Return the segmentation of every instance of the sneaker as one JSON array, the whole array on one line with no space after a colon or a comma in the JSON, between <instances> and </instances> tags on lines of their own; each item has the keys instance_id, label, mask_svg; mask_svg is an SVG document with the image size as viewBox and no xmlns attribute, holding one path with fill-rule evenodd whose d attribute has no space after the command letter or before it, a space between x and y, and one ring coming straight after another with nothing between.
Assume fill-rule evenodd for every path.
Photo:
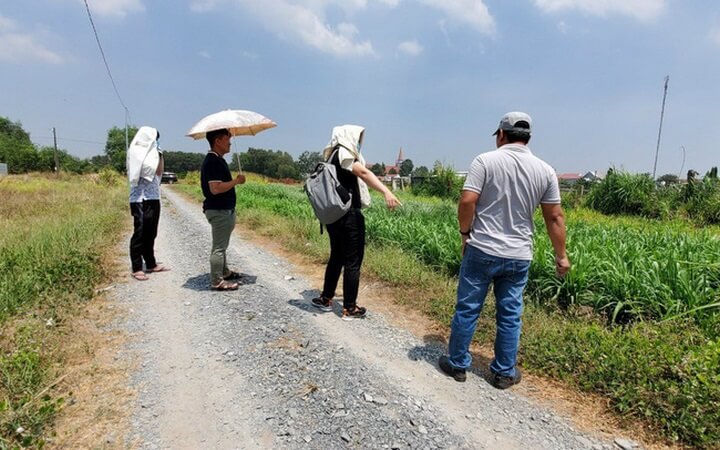
<instances>
[{"instance_id":1,"label":"sneaker","mask_svg":"<svg viewBox=\"0 0 720 450\"><path fill-rule=\"evenodd\" d=\"M343 309L343 313L342 320L347 320L360 319L365 318L367 310L363 307L356 306L351 310L347 309Z\"/></svg>"},{"instance_id":2,"label":"sneaker","mask_svg":"<svg viewBox=\"0 0 720 450\"><path fill-rule=\"evenodd\" d=\"M458 382L466 382L466 370L456 368L451 365L447 356L441 356L438 362L440 369L446 374L454 379Z\"/></svg>"},{"instance_id":3,"label":"sneaker","mask_svg":"<svg viewBox=\"0 0 720 450\"><path fill-rule=\"evenodd\" d=\"M327 311L332 311L332 301L331 299L327 299L322 296L318 297L311 300L311 304L322 311L329 312Z\"/></svg>"},{"instance_id":4,"label":"sneaker","mask_svg":"<svg viewBox=\"0 0 720 450\"><path fill-rule=\"evenodd\" d=\"M516 367L515 369L516 373L515 377L505 376L495 373L491 373L490 380L490 384L494 387L498 389L506 389L521 382L522 376L520 369Z\"/></svg>"}]
</instances>

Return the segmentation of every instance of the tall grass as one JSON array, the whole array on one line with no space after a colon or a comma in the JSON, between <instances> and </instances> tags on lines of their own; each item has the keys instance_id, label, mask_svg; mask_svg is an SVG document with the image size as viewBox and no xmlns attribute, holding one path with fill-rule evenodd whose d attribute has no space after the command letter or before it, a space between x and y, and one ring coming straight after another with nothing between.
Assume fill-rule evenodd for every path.
<instances>
[{"instance_id":1,"label":"tall grass","mask_svg":"<svg viewBox=\"0 0 720 450\"><path fill-rule=\"evenodd\" d=\"M54 326L73 305L90 297L94 287L108 271L103 258L115 244L117 236L123 228L127 197L125 185L114 176L65 176L59 179L37 175L0 177L0 227L3 231L0 239L0 352L0 447L43 446L45 431L63 400L53 397L50 392L40 395L54 376L59 354L54 351L60 337Z\"/></svg>"},{"instance_id":2,"label":"tall grass","mask_svg":"<svg viewBox=\"0 0 720 450\"><path fill-rule=\"evenodd\" d=\"M557 300L566 305L590 306L615 321L623 323L634 320L668 320L681 317L692 317L713 337L719 337L720 297L720 235L714 230L694 230L678 225L674 228L667 223L647 221L613 221L596 214L589 220L586 212L585 217L577 218L572 213L568 219L568 246L573 267L564 280L555 279L551 244L546 234L539 233L535 242L535 257L531 269L528 290L538 301ZM543 226L538 220L537 227Z\"/></svg>"}]
</instances>

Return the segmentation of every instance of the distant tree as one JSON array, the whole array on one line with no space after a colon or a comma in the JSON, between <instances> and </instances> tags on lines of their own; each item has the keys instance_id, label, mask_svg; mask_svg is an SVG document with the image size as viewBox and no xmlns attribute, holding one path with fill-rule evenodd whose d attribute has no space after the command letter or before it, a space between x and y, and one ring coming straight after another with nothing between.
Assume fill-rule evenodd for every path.
<instances>
[{"instance_id":1,"label":"distant tree","mask_svg":"<svg viewBox=\"0 0 720 450\"><path fill-rule=\"evenodd\" d=\"M679 178L677 175L673 174L665 174L658 178L657 181L662 182L663 182L668 185L672 184L676 184L679 182Z\"/></svg>"},{"instance_id":2,"label":"distant tree","mask_svg":"<svg viewBox=\"0 0 720 450\"><path fill-rule=\"evenodd\" d=\"M388 174L391 175L396 175L397 173L396 169L393 167L392 167L388 170Z\"/></svg>"},{"instance_id":3,"label":"distant tree","mask_svg":"<svg viewBox=\"0 0 720 450\"><path fill-rule=\"evenodd\" d=\"M401 163L400 168L400 173L398 173L402 176L407 176L411 175L412 172L414 167L412 160L408 159L406 159Z\"/></svg>"},{"instance_id":4,"label":"distant tree","mask_svg":"<svg viewBox=\"0 0 720 450\"><path fill-rule=\"evenodd\" d=\"M372 173L374 173L376 176L381 177L385 175L385 167L384 163L375 163L370 169Z\"/></svg>"},{"instance_id":5,"label":"distant tree","mask_svg":"<svg viewBox=\"0 0 720 450\"><path fill-rule=\"evenodd\" d=\"M243 170L264 175L273 178L288 178L299 179L300 175L292 156L286 152L252 148L247 151L240 154L240 159Z\"/></svg>"},{"instance_id":6,"label":"distant tree","mask_svg":"<svg viewBox=\"0 0 720 450\"><path fill-rule=\"evenodd\" d=\"M88 160L91 167L93 171L97 171L104 167L110 166L110 158L106 155L95 155Z\"/></svg>"},{"instance_id":7,"label":"distant tree","mask_svg":"<svg viewBox=\"0 0 720 450\"><path fill-rule=\"evenodd\" d=\"M18 144L32 145L29 134L23 129L20 122L13 122L9 119L5 117L0 117L0 136L14 141Z\"/></svg>"},{"instance_id":8,"label":"distant tree","mask_svg":"<svg viewBox=\"0 0 720 450\"><path fill-rule=\"evenodd\" d=\"M204 153L183 152L175 151L164 151L163 155L164 157L164 167L165 171L174 172L181 174L184 174L191 171L199 171L206 154Z\"/></svg>"},{"instance_id":9,"label":"distant tree","mask_svg":"<svg viewBox=\"0 0 720 450\"><path fill-rule=\"evenodd\" d=\"M431 174L428 168L424 166L419 166L413 170L412 175L416 177L427 177Z\"/></svg>"},{"instance_id":10,"label":"distant tree","mask_svg":"<svg viewBox=\"0 0 720 450\"><path fill-rule=\"evenodd\" d=\"M9 173L25 173L31 171L37 170L37 152L35 147L31 142L29 134L24 130L19 122L13 122L9 119L4 117L0 117L0 161L7 164Z\"/></svg>"},{"instance_id":11,"label":"distant tree","mask_svg":"<svg viewBox=\"0 0 720 450\"><path fill-rule=\"evenodd\" d=\"M127 152L125 128L114 127L108 130L105 148L105 153L110 160L110 165L119 172L124 173L126 170L126 160ZM127 144L131 142L138 130L138 128L133 126L128 127Z\"/></svg>"},{"instance_id":12,"label":"distant tree","mask_svg":"<svg viewBox=\"0 0 720 450\"><path fill-rule=\"evenodd\" d=\"M317 165L317 164L323 160L321 153L317 152L305 151L300 155L295 163L297 170L300 175L305 176L311 173Z\"/></svg>"}]
</instances>

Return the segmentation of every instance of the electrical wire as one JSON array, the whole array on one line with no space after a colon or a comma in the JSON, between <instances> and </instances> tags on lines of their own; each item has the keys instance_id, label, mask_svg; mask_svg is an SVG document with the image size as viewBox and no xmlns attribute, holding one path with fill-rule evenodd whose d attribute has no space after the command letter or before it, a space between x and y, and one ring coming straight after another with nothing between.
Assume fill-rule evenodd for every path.
<instances>
[{"instance_id":1,"label":"electrical wire","mask_svg":"<svg viewBox=\"0 0 720 450\"><path fill-rule=\"evenodd\" d=\"M76 142L80 143L101 144L105 145L105 142L94 141L68 138L57 137L57 140L60 141ZM33 138L38 139L42 139L51 140L54 138L51 136L36 136Z\"/></svg>"},{"instance_id":2,"label":"electrical wire","mask_svg":"<svg viewBox=\"0 0 720 450\"><path fill-rule=\"evenodd\" d=\"M84 0L87 12L98 46L104 63L109 77L115 92L119 100L125 111L126 115L126 121L129 116L129 111L122 98L119 92L111 72L95 26L87 0Z\"/></svg>"}]
</instances>

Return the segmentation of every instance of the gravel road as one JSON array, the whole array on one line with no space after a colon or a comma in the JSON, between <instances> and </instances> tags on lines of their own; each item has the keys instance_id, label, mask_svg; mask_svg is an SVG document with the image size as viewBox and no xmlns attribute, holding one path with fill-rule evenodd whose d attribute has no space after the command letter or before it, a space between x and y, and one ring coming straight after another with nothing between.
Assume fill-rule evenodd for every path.
<instances>
[{"instance_id":1,"label":"gravel road","mask_svg":"<svg viewBox=\"0 0 720 450\"><path fill-rule=\"evenodd\" d=\"M228 255L230 266L244 274L244 285L234 292L213 292L208 289L210 230L200 207L166 188L157 246L158 257L173 271L149 275L151 281L120 283L111 295L130 312L122 326L132 337L128 352L139 362L131 380L138 393L128 440L140 449L251 449L255 448L318 449L366 448L377 449L612 449L613 443L574 430L565 419L512 391L495 391L479 374L470 373L466 383L458 383L440 373L435 362L444 349L439 343L428 342L392 325L384 315L369 310L367 320L341 321L339 303L333 312L321 313L310 306L309 299L318 294L317 287L296 273L293 265L234 233Z\"/></svg>"}]
</instances>

